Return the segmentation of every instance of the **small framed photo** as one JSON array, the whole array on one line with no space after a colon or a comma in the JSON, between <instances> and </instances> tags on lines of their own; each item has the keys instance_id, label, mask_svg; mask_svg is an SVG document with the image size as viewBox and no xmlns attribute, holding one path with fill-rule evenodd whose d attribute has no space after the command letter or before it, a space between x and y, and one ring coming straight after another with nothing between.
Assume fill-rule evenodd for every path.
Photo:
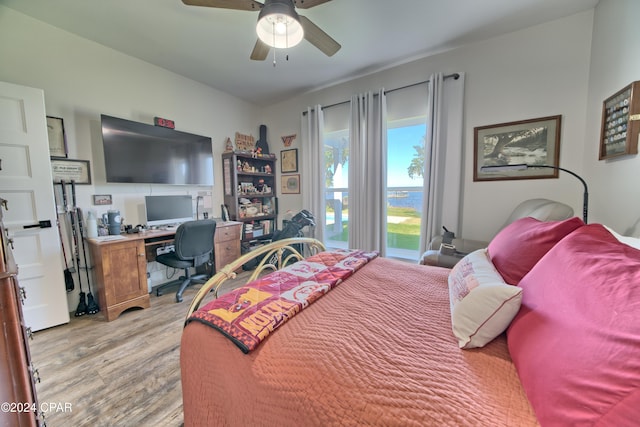
<instances>
[{"instance_id":1,"label":"small framed photo","mask_svg":"<svg viewBox=\"0 0 640 427\"><path fill-rule=\"evenodd\" d=\"M56 159L51 159L52 173L54 183L59 183L62 181L68 182L75 181L76 184L82 184L87 185L91 184L90 162L86 160Z\"/></svg>"},{"instance_id":2,"label":"small framed photo","mask_svg":"<svg viewBox=\"0 0 640 427\"><path fill-rule=\"evenodd\" d=\"M281 176L281 194L300 194L300 174L296 174L292 175Z\"/></svg>"},{"instance_id":3,"label":"small framed photo","mask_svg":"<svg viewBox=\"0 0 640 427\"><path fill-rule=\"evenodd\" d=\"M473 181L510 180L519 179L558 178L558 170L549 168L536 168L530 166L549 165L547 166L559 167L560 140L561 130L561 115L545 117L478 127L474 127L474 170ZM491 171L490 168L483 170L483 167L504 167L518 165L530 165L526 170L506 169L499 171Z\"/></svg>"},{"instance_id":4,"label":"small framed photo","mask_svg":"<svg viewBox=\"0 0 640 427\"><path fill-rule=\"evenodd\" d=\"M93 204L96 205L111 205L112 203L112 195L93 195Z\"/></svg>"},{"instance_id":5,"label":"small framed photo","mask_svg":"<svg viewBox=\"0 0 640 427\"><path fill-rule=\"evenodd\" d=\"M47 116L46 120L48 135L50 157L59 158L64 158L68 157L66 138L63 121L62 118Z\"/></svg>"},{"instance_id":6,"label":"small framed photo","mask_svg":"<svg viewBox=\"0 0 640 427\"><path fill-rule=\"evenodd\" d=\"M298 171L298 149L291 149L287 150L281 150L281 173L290 173Z\"/></svg>"}]
</instances>

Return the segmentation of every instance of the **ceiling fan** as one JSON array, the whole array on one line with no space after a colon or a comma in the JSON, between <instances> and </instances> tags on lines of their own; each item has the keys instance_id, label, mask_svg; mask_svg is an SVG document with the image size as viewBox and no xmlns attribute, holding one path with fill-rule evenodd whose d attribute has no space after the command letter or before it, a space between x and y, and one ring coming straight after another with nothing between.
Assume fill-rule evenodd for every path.
<instances>
[{"instance_id":1,"label":"ceiling fan","mask_svg":"<svg viewBox=\"0 0 640 427\"><path fill-rule=\"evenodd\" d=\"M265 60L271 47L278 48L292 47L300 42L304 38L329 57L334 55L342 46L307 18L296 13L295 8L306 9L331 1L332 0L266 0L262 3L254 0L181 0L185 5L249 11L260 11L256 28L258 38L250 57L253 60Z\"/></svg>"}]
</instances>

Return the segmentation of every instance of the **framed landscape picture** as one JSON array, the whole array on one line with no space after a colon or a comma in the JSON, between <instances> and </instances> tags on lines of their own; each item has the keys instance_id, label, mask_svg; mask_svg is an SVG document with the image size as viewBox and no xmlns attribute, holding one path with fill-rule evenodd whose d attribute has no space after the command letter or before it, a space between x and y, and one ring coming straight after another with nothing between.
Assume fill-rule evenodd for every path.
<instances>
[{"instance_id":1,"label":"framed landscape picture","mask_svg":"<svg viewBox=\"0 0 640 427\"><path fill-rule=\"evenodd\" d=\"M542 178L558 178L558 170L547 168L529 168L525 170L503 170L499 171L483 170L482 167L501 167L513 165L526 165L530 166L543 165L558 167L559 161L561 126L561 115L532 119L478 127L474 127L474 181L504 180Z\"/></svg>"}]
</instances>

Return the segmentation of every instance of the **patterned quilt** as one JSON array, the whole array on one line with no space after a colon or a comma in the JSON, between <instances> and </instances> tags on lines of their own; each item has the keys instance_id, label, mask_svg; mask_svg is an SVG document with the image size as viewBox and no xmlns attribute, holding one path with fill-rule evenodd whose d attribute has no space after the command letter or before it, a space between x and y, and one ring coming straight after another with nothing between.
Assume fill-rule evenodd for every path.
<instances>
[{"instance_id":1,"label":"patterned quilt","mask_svg":"<svg viewBox=\"0 0 640 427\"><path fill-rule=\"evenodd\" d=\"M216 329L229 338L246 354L254 349L273 331L299 312L338 285L371 260L378 256L378 252L367 252L359 250L334 250L320 253L256 280L242 287L223 295L207 304L192 314L186 322L197 321Z\"/></svg>"}]
</instances>

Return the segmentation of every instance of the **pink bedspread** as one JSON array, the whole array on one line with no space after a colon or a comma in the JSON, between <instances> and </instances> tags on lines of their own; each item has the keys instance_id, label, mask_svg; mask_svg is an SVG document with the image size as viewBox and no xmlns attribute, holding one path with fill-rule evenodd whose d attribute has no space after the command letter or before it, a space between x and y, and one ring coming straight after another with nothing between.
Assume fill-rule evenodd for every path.
<instances>
[{"instance_id":1,"label":"pink bedspread","mask_svg":"<svg viewBox=\"0 0 640 427\"><path fill-rule=\"evenodd\" d=\"M322 252L288 266L283 269L259 278L246 285L221 296L205 305L190 316L187 322L198 321L219 331L233 341L245 354L253 350L276 329L353 274L372 259L378 256L378 252L367 252L359 250L340 250Z\"/></svg>"},{"instance_id":2,"label":"pink bedspread","mask_svg":"<svg viewBox=\"0 0 640 427\"><path fill-rule=\"evenodd\" d=\"M492 426L531 426L538 424L523 391L507 350L506 341L503 335L482 349L460 350L451 331L447 279L448 270L377 258L366 265L342 284L290 320L266 339L257 349L245 355L228 339L209 327L194 321L187 325L182 336L181 361L185 426L262 426L339 425Z\"/></svg>"}]
</instances>

